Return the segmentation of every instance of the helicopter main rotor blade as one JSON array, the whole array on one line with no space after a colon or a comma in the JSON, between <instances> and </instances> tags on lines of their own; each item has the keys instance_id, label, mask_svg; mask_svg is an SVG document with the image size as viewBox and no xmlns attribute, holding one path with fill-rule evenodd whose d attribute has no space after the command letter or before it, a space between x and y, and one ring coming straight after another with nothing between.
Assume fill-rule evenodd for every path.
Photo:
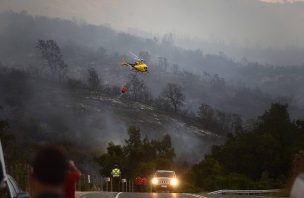
<instances>
[{"instance_id":1,"label":"helicopter main rotor blade","mask_svg":"<svg viewBox=\"0 0 304 198\"><path fill-rule=\"evenodd\" d=\"M134 57L132 58L139 60L143 60L140 58L132 52L128 52Z\"/></svg>"}]
</instances>

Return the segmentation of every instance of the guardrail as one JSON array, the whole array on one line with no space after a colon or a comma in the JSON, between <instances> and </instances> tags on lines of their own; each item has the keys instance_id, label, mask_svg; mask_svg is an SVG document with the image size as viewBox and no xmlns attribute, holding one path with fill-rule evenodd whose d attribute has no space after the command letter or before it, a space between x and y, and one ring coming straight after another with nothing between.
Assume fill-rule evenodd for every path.
<instances>
[{"instance_id":1,"label":"guardrail","mask_svg":"<svg viewBox=\"0 0 304 198\"><path fill-rule=\"evenodd\" d=\"M226 194L241 194L252 195L263 194L272 193L276 193L282 191L279 189L261 190L227 190L223 189L225 190L220 190L208 193L209 195Z\"/></svg>"}]
</instances>

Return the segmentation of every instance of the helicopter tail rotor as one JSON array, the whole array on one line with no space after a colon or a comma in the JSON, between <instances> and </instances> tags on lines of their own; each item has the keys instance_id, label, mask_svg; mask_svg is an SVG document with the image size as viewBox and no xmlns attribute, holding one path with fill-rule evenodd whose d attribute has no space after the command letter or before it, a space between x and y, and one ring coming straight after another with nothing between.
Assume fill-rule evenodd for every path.
<instances>
[{"instance_id":1,"label":"helicopter tail rotor","mask_svg":"<svg viewBox=\"0 0 304 198\"><path fill-rule=\"evenodd\" d=\"M128 65L125 58L123 57L121 60L121 65L124 66Z\"/></svg>"}]
</instances>

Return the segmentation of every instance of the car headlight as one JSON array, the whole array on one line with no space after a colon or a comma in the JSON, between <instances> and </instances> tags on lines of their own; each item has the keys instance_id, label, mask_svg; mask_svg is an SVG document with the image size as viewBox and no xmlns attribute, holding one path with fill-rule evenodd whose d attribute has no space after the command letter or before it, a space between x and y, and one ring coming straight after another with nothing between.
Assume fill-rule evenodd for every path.
<instances>
[{"instance_id":1,"label":"car headlight","mask_svg":"<svg viewBox=\"0 0 304 198\"><path fill-rule=\"evenodd\" d=\"M173 187L174 186L178 185L178 180L176 178L172 178L174 179L171 179L170 183Z\"/></svg>"},{"instance_id":2,"label":"car headlight","mask_svg":"<svg viewBox=\"0 0 304 198\"><path fill-rule=\"evenodd\" d=\"M152 180L152 184L155 185L159 184L158 183L158 179L157 178L153 178Z\"/></svg>"}]
</instances>

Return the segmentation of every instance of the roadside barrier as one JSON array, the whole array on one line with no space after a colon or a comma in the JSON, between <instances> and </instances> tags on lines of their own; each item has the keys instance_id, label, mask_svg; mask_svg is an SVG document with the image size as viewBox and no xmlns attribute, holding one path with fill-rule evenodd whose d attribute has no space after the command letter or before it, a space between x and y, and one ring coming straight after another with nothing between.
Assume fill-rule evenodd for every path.
<instances>
[{"instance_id":1,"label":"roadside barrier","mask_svg":"<svg viewBox=\"0 0 304 198\"><path fill-rule=\"evenodd\" d=\"M267 194L272 193L276 193L282 191L279 189L261 190L229 190L223 189L225 190L220 190L208 193L209 195L226 194L241 194L252 195Z\"/></svg>"}]
</instances>

